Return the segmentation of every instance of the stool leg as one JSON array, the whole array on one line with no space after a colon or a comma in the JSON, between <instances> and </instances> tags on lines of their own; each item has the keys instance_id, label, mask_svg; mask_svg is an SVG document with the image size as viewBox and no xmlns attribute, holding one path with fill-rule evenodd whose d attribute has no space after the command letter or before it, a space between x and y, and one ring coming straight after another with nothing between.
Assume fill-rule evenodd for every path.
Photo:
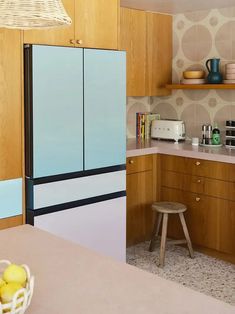
<instances>
[{"instance_id":1,"label":"stool leg","mask_svg":"<svg viewBox=\"0 0 235 314\"><path fill-rule=\"evenodd\" d=\"M160 253L160 265L158 266L162 267L164 266L165 254L166 239L167 235L167 230L168 218L168 214L166 213L164 213L163 216L162 234L161 238Z\"/></svg>"},{"instance_id":2,"label":"stool leg","mask_svg":"<svg viewBox=\"0 0 235 314\"><path fill-rule=\"evenodd\" d=\"M150 253L151 252L154 250L155 238L158 236L159 232L162 219L162 213L159 213L158 216L156 215L154 226L153 232L152 235L150 244L149 249Z\"/></svg>"},{"instance_id":3,"label":"stool leg","mask_svg":"<svg viewBox=\"0 0 235 314\"><path fill-rule=\"evenodd\" d=\"M180 220L182 225L183 230L187 243L188 248L190 255L191 258L194 258L194 253L191 242L187 227L185 220L184 215L183 213L179 213Z\"/></svg>"}]
</instances>

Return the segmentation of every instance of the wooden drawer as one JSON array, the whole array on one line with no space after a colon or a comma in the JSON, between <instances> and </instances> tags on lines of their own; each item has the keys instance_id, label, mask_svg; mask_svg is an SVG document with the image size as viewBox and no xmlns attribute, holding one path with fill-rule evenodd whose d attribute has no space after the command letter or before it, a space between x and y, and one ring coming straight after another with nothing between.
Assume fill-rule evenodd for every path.
<instances>
[{"instance_id":1,"label":"wooden drawer","mask_svg":"<svg viewBox=\"0 0 235 314\"><path fill-rule=\"evenodd\" d=\"M172 171L198 176L217 179L227 181L235 182L235 164L224 163L199 159L190 158L174 156L170 155L161 155L161 166L162 170L167 170Z\"/></svg>"},{"instance_id":2,"label":"wooden drawer","mask_svg":"<svg viewBox=\"0 0 235 314\"><path fill-rule=\"evenodd\" d=\"M173 188L181 190L188 191L201 194L204 193L204 185L205 179L202 177L188 175L176 172L170 171L162 171L161 182L162 182L162 186L167 187Z\"/></svg>"},{"instance_id":3,"label":"wooden drawer","mask_svg":"<svg viewBox=\"0 0 235 314\"><path fill-rule=\"evenodd\" d=\"M127 167L127 174L135 173L145 171L152 170L153 168L153 155L143 155L145 156L131 157L127 158L126 169Z\"/></svg>"},{"instance_id":4,"label":"wooden drawer","mask_svg":"<svg viewBox=\"0 0 235 314\"><path fill-rule=\"evenodd\" d=\"M161 181L163 186L191 192L196 193L202 194L223 199L235 201L235 183L231 182L213 179L196 176L193 176L176 172L170 171L162 171Z\"/></svg>"}]
</instances>

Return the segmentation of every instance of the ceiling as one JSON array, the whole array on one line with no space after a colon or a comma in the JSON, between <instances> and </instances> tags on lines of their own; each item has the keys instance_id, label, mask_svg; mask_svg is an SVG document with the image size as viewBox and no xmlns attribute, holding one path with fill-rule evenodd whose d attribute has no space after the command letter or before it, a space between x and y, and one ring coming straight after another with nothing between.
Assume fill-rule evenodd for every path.
<instances>
[{"instance_id":1,"label":"ceiling","mask_svg":"<svg viewBox=\"0 0 235 314\"><path fill-rule=\"evenodd\" d=\"M121 0L121 6L122 6L150 11L160 12L172 14L182 13L194 11L205 10L217 8L223 8L235 6L235 0Z\"/></svg>"}]
</instances>

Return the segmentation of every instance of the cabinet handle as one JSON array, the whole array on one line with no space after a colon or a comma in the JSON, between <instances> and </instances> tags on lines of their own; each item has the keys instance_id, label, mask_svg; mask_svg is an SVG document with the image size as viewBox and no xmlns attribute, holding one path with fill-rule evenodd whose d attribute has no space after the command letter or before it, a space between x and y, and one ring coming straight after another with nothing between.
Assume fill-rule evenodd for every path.
<instances>
[{"instance_id":1,"label":"cabinet handle","mask_svg":"<svg viewBox=\"0 0 235 314\"><path fill-rule=\"evenodd\" d=\"M196 202L199 202L201 200L200 197L196 197Z\"/></svg>"},{"instance_id":2,"label":"cabinet handle","mask_svg":"<svg viewBox=\"0 0 235 314\"><path fill-rule=\"evenodd\" d=\"M199 179L198 178L197 183L201 183L201 179Z\"/></svg>"},{"instance_id":3,"label":"cabinet handle","mask_svg":"<svg viewBox=\"0 0 235 314\"><path fill-rule=\"evenodd\" d=\"M134 164L134 160L129 160L129 164Z\"/></svg>"},{"instance_id":4,"label":"cabinet handle","mask_svg":"<svg viewBox=\"0 0 235 314\"><path fill-rule=\"evenodd\" d=\"M84 43L83 42L80 38L79 40L76 40L76 43L80 45Z\"/></svg>"},{"instance_id":5,"label":"cabinet handle","mask_svg":"<svg viewBox=\"0 0 235 314\"><path fill-rule=\"evenodd\" d=\"M75 39L71 39L70 41L70 45L71 44L75 45L76 42Z\"/></svg>"},{"instance_id":6,"label":"cabinet handle","mask_svg":"<svg viewBox=\"0 0 235 314\"><path fill-rule=\"evenodd\" d=\"M198 166L202 163L198 161L194 164L196 164L196 166Z\"/></svg>"}]
</instances>

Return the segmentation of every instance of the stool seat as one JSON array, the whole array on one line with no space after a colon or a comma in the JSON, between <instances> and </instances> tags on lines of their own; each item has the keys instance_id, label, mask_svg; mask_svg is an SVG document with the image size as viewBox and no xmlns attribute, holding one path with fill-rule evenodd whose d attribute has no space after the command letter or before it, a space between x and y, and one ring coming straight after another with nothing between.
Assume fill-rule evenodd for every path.
<instances>
[{"instance_id":1,"label":"stool seat","mask_svg":"<svg viewBox=\"0 0 235 314\"><path fill-rule=\"evenodd\" d=\"M152 204L152 209L160 213L177 214L184 212L187 210L187 207L183 204L175 202L156 202Z\"/></svg>"}]
</instances>

